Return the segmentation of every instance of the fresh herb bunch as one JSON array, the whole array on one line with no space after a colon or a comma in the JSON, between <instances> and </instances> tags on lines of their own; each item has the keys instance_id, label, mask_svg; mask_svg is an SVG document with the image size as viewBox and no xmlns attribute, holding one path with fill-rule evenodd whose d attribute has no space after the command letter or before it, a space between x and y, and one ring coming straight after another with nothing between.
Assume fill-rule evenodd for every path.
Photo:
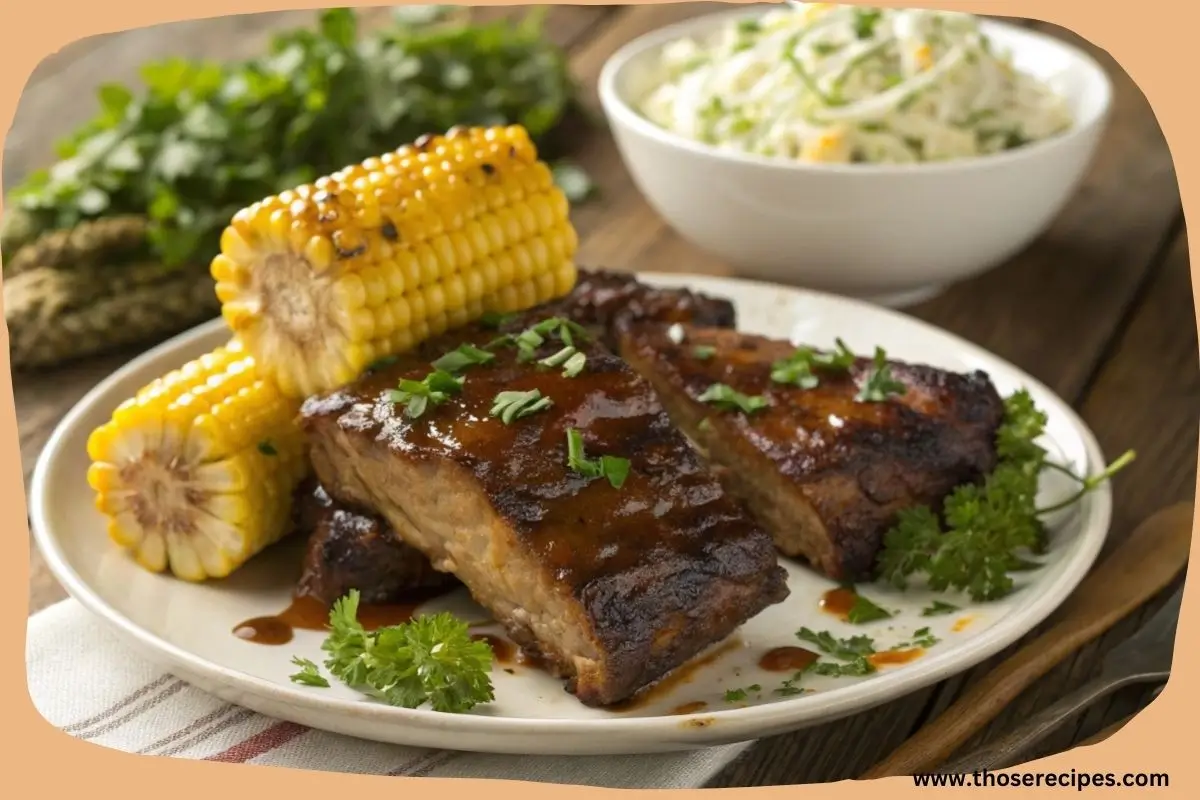
<instances>
[{"instance_id":1,"label":"fresh herb bunch","mask_svg":"<svg viewBox=\"0 0 1200 800\"><path fill-rule=\"evenodd\" d=\"M328 655L324 665L329 672L348 686L395 706L415 708L427 702L434 711L461 713L495 698L489 672L494 656L487 642L472 640L467 624L448 613L420 616L407 623L368 631L357 620L360 592L352 590L335 603L330 614L330 633L321 647ZM292 662L302 669L291 677L293 681L312 686L328 685L313 662L297 658Z\"/></svg>"},{"instance_id":2,"label":"fresh herb bunch","mask_svg":"<svg viewBox=\"0 0 1200 800\"><path fill-rule=\"evenodd\" d=\"M885 534L879 565L879 576L903 590L913 575L925 574L929 587L936 591L963 590L975 601L991 601L1007 595L1015 585L1011 574L1038 566L1021 555L1044 552L1047 536L1041 516L1076 502L1130 462L1135 455L1130 450L1098 475L1086 478L1074 477L1081 487L1069 499L1050 508L1038 509L1036 503L1040 475L1047 467L1070 473L1063 467L1047 461L1047 452L1035 441L1042 435L1047 419L1026 390L1019 390L1005 399L1004 420L997 433L998 464L982 484L961 485L944 502L941 520L930 508L922 506L901 511L893 528Z\"/></svg>"},{"instance_id":3,"label":"fresh herb bunch","mask_svg":"<svg viewBox=\"0 0 1200 800\"><path fill-rule=\"evenodd\" d=\"M563 52L543 36L544 7L537 7L519 24L503 20L487 23L410 19L384 31L360 37L355 11L343 8L324 10L315 29L298 29L276 36L266 54L242 63L218 64L177 58L145 65L141 71L144 92L113 83L99 88L100 113L58 145L59 163L30 175L9 197L6 225L20 227L26 241L47 230L71 227L84 220L124 213L147 214L152 219L148 237L156 256L169 266L207 261L217 252L219 235L234 213L250 203L396 147L400 143L457 125L522 124L543 150L551 133L575 107L575 90Z\"/></svg>"}]
</instances>

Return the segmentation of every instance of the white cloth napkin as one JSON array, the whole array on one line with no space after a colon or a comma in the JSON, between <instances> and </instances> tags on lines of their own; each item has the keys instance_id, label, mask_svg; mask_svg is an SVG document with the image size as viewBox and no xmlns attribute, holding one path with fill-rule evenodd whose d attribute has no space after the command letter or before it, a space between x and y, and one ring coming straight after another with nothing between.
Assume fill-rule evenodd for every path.
<instances>
[{"instance_id":1,"label":"white cloth napkin","mask_svg":"<svg viewBox=\"0 0 1200 800\"><path fill-rule=\"evenodd\" d=\"M30 617L27 633L27 674L32 702L46 720L71 735L113 749L143 754L354 773L432 777L509 779L618 788L700 788L749 746L745 743L689 752L635 756L592 756L582 757L494 755L423 749L377 743L315 730L276 720L226 703L179 680L130 652L103 624L74 600L66 600Z\"/></svg>"}]
</instances>

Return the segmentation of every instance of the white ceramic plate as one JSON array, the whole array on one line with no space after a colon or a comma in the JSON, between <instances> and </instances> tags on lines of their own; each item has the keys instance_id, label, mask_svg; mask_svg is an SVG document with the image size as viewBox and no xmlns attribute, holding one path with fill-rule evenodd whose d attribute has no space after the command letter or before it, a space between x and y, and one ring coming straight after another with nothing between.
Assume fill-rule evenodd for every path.
<instances>
[{"instance_id":1,"label":"white ceramic plate","mask_svg":"<svg viewBox=\"0 0 1200 800\"><path fill-rule=\"evenodd\" d=\"M300 631L290 644L274 647L244 641L231 634L238 622L284 610L298 569L299 542L286 543L257 558L226 581L194 585L145 572L110 544L86 482L86 437L122 401L148 381L223 342L228 333L218 320L182 335L137 358L94 389L62 421L39 460L30 489L30 513L36 539L54 573L70 593L144 653L184 679L229 701L284 720L373 740L428 747L521 754L604 754L679 750L769 736L823 722L876 706L965 670L1017 640L1051 613L1084 577L1101 547L1110 522L1111 497L1105 488L1092 494L1053 525L1053 546L1044 567L1025 576L1019 589L1001 602L978 605L948 596L962 611L948 616L921 617L933 595L868 586L859 591L898 615L863 627L847 625L818 608L819 597L834 584L797 564L787 563L791 597L748 622L732 640L717 646L718 655L645 705L619 713L585 708L548 675L531 668L495 669L496 702L462 715L390 708L342 688L307 688L289 682L293 654L321 661L321 633ZM1038 382L976 346L906 316L850 300L752 282L685 276L645 275L647 282L690 287L734 300L742 329L826 346L839 335L856 351L867 352L880 343L895 357L957 370L984 369L1004 394L1025 385L1049 415L1046 443L1053 456L1080 472L1096 471L1104 462L1094 438L1069 407ZM772 692L789 675L759 670L757 660L768 648L802 644L792 634L803 626L844 636L867 632L881 648L896 645L927 625L941 641L915 660L860 678L804 678L812 693L785 698ZM464 595L452 595L429 605L481 619ZM726 690L760 684L743 706L724 700ZM1043 485L1046 501L1063 494L1067 485ZM694 713L675 713L682 705L707 703Z\"/></svg>"}]
</instances>

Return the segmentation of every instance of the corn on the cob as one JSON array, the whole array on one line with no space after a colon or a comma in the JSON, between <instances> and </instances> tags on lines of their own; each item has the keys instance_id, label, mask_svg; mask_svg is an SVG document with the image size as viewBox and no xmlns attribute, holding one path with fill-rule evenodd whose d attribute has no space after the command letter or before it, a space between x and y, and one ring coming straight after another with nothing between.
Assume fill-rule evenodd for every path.
<instances>
[{"instance_id":1,"label":"corn on the cob","mask_svg":"<svg viewBox=\"0 0 1200 800\"><path fill-rule=\"evenodd\" d=\"M110 421L96 429L88 439L89 483L96 492L96 507L109 518L108 531L114 542L129 550L143 567L193 581L225 576L289 531L292 494L309 469L302 434L295 422L298 402L284 397L271 382L262 378L242 344L236 339L151 383L116 409Z\"/></svg>"},{"instance_id":2,"label":"corn on the cob","mask_svg":"<svg viewBox=\"0 0 1200 800\"><path fill-rule=\"evenodd\" d=\"M308 395L346 384L377 358L405 351L428 336L464 324L488 311L507 312L529 307L569 292L574 283L577 235L570 222L568 203L522 127L458 128L442 136L430 136L239 211L221 238L221 252L211 264L225 319L250 350L264 374L272 377L287 396Z\"/></svg>"}]
</instances>

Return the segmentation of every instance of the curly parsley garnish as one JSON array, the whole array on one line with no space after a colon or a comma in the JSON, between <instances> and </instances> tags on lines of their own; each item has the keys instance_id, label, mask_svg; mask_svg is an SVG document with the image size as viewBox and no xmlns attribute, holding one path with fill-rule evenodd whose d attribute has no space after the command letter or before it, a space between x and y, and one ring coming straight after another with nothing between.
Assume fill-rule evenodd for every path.
<instances>
[{"instance_id":1,"label":"curly parsley garnish","mask_svg":"<svg viewBox=\"0 0 1200 800\"><path fill-rule=\"evenodd\" d=\"M349 594L336 602L330 613L330 633L321 647L328 655L324 665L331 674L352 688L395 706L415 708L427 702L434 711L460 713L495 699L489 673L494 655L488 643L471 639L468 625L448 613L420 616L409 622L369 632L356 620L360 593L352 589Z\"/></svg>"},{"instance_id":2,"label":"curly parsley garnish","mask_svg":"<svg viewBox=\"0 0 1200 800\"><path fill-rule=\"evenodd\" d=\"M913 575L924 575L934 591L963 590L975 601L991 601L1010 593L1014 584L1010 574L1037 566L1021 556L1022 552L1043 552L1046 532L1040 516L1076 502L1134 459L1134 452L1127 452L1096 477L1078 478L1081 488L1066 501L1040 510L1036 505L1039 477L1045 467L1063 468L1047 463L1045 450L1035 442L1042 435L1047 419L1024 389L1006 397L1004 420L997 434L998 464L982 485L970 484L955 489L943 503L944 524L930 508L921 506L899 512L895 525L885 535L878 568L879 576L903 590Z\"/></svg>"},{"instance_id":3,"label":"curly parsley garnish","mask_svg":"<svg viewBox=\"0 0 1200 800\"><path fill-rule=\"evenodd\" d=\"M405 379L400 381L398 389L390 390L388 398L391 403L406 405L406 415L413 419L420 418L430 406L437 406L447 401L450 396L460 394L464 378L457 377L443 370L435 370L420 381Z\"/></svg>"},{"instance_id":4,"label":"curly parsley garnish","mask_svg":"<svg viewBox=\"0 0 1200 800\"><path fill-rule=\"evenodd\" d=\"M614 489L619 489L627 479L630 469L630 460L623 458L605 455L597 459L590 459L585 455L582 434L576 429L567 429L568 459L568 467L579 474L592 479L606 478Z\"/></svg>"},{"instance_id":5,"label":"curly parsley garnish","mask_svg":"<svg viewBox=\"0 0 1200 800\"><path fill-rule=\"evenodd\" d=\"M518 419L528 416L550 407L554 404L551 399L543 396L538 388L526 392L514 391L507 391L498 393L495 398L490 412L492 416L500 418L503 423L507 425Z\"/></svg>"},{"instance_id":6,"label":"curly parsley garnish","mask_svg":"<svg viewBox=\"0 0 1200 800\"><path fill-rule=\"evenodd\" d=\"M711 404L725 410L739 410L748 415L767 407L769 403L765 397L759 396L748 396L737 391L725 384L717 383L708 387L697 399L700 402Z\"/></svg>"},{"instance_id":7,"label":"curly parsley garnish","mask_svg":"<svg viewBox=\"0 0 1200 800\"><path fill-rule=\"evenodd\" d=\"M907 389L905 385L894 378L887 360L886 350L876 346L871 371L855 399L859 402L884 402L889 395L902 395L906 393Z\"/></svg>"},{"instance_id":8,"label":"curly parsley garnish","mask_svg":"<svg viewBox=\"0 0 1200 800\"><path fill-rule=\"evenodd\" d=\"M778 360L772 365L771 380L777 383L793 385L803 389L816 388L821 380L814 370L824 370L830 372L847 372L853 365L857 356L846 346L843 340L837 338L834 351L825 353L809 347L799 347L789 358Z\"/></svg>"}]
</instances>

